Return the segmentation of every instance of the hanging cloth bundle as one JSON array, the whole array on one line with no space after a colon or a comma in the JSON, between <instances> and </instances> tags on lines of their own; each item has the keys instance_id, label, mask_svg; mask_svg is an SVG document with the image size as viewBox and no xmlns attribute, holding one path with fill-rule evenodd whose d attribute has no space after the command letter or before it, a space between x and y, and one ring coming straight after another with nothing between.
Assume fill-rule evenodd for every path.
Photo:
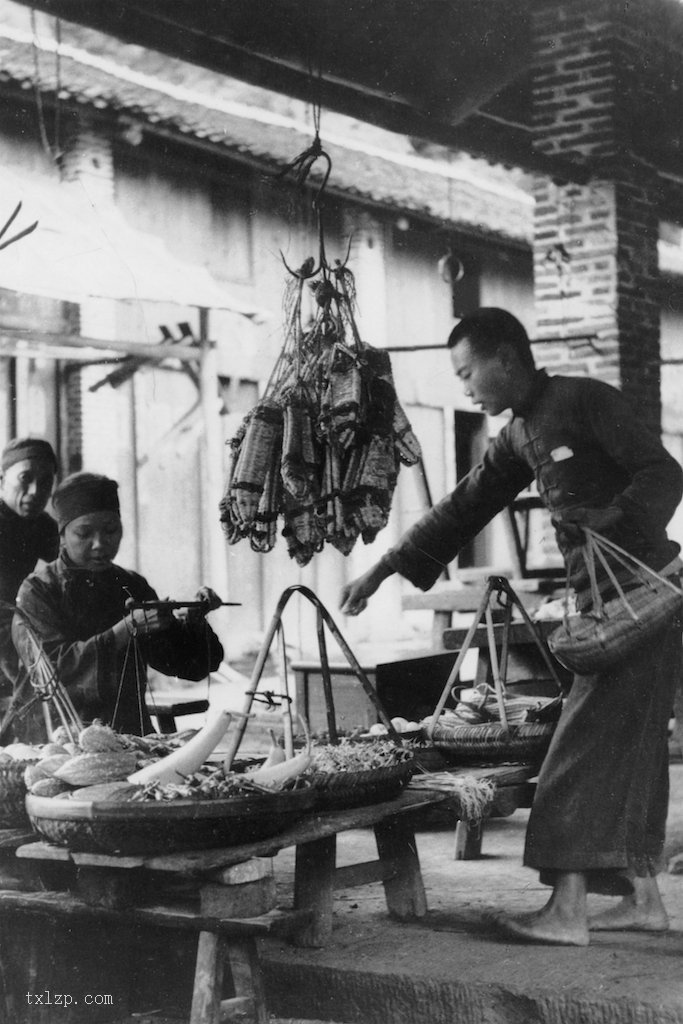
<instances>
[{"instance_id":1,"label":"hanging cloth bundle","mask_svg":"<svg viewBox=\"0 0 683 1024\"><path fill-rule=\"evenodd\" d=\"M683 569L678 559L662 573L656 572L611 541L589 529L584 529L585 539L582 551L591 586L592 607L587 613L572 616L568 614L568 580L565 601L565 615L563 623L548 639L548 646L558 661L571 671L584 675L600 672L625 660L647 639L657 633L682 608L682 592L680 586L666 577L667 570L674 572ZM596 561L600 564L616 593L612 599L604 601L597 585ZM609 562L610 557L614 563L628 571L636 585L625 590Z\"/></svg>"}]
</instances>

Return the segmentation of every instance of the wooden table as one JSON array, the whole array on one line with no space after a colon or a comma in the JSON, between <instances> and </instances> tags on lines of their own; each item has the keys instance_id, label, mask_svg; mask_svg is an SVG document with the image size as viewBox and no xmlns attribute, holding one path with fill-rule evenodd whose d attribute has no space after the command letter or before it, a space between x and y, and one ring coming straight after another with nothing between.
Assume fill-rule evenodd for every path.
<instances>
[{"instance_id":1,"label":"wooden table","mask_svg":"<svg viewBox=\"0 0 683 1024\"><path fill-rule=\"evenodd\" d=\"M138 872L160 872L199 880L218 870L258 857L271 857L284 848L296 847L294 899L294 910L307 912L310 920L296 933L294 941L301 946L321 946L329 939L332 928L333 889L383 881L389 913L400 921L420 917L426 913L426 900L420 872L411 817L415 812L445 801L449 797L442 793L405 791L394 800L354 809L309 814L290 828L270 838L243 845L167 855L118 857L76 852L42 843L31 843L17 849L17 856L38 862L68 861L76 867L76 890L83 898L108 886L110 900L117 901L116 885L122 900L126 900L127 874ZM370 827L374 830L378 853L377 860L338 868L336 864L336 836L344 831Z\"/></svg>"},{"instance_id":2,"label":"wooden table","mask_svg":"<svg viewBox=\"0 0 683 1024\"><path fill-rule=\"evenodd\" d=\"M286 933L300 946L323 946L331 936L334 890L382 881L390 916L405 921L424 916L427 906L414 835L415 814L449 800L447 793L405 791L397 799L361 808L311 814L275 837L243 845L211 850L152 856L111 856L77 852L35 841L18 847L17 857L32 864L38 880L46 867L54 880L56 866L70 872L67 890L22 892L0 889L0 930L6 921L5 942L9 942L17 915L46 918L50 925L44 929L52 946L60 941L53 936L57 920L79 921L92 930L93 951L102 944L95 938L105 925L134 929L142 925L195 932L198 936L190 1024L216 1024L226 1010L251 1006L258 1024L267 1022L256 939L260 934ZM271 857L282 849L295 846L294 909L267 913L245 919L203 915L199 909L159 900L159 878L167 875L170 888L180 880L195 882L199 893L217 873L255 858ZM341 867L336 864L336 835L359 828L373 828L377 847L377 859ZM241 962L243 981L232 1000L221 1000L223 964L227 961L234 975L234 960ZM145 892L157 893L153 904L145 901Z\"/></svg>"}]
</instances>

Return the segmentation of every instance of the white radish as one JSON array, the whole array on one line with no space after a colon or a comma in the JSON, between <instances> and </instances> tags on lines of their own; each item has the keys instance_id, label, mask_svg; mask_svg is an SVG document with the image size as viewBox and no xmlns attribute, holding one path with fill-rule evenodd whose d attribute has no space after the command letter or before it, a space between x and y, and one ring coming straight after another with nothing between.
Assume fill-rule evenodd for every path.
<instances>
[{"instance_id":1,"label":"white radish","mask_svg":"<svg viewBox=\"0 0 683 1024\"><path fill-rule=\"evenodd\" d=\"M165 757L137 771L128 777L128 783L143 785L151 783L177 783L196 772L216 747L225 734L232 719L232 713L222 710L185 744Z\"/></svg>"},{"instance_id":2,"label":"white radish","mask_svg":"<svg viewBox=\"0 0 683 1024\"><path fill-rule=\"evenodd\" d=\"M277 763L270 763L266 762L259 768L249 773L249 780L268 788L279 789L305 772L311 765L313 761L311 753L311 740L310 733L305 720L300 716L298 716L306 737L306 748L297 755Z\"/></svg>"},{"instance_id":3,"label":"white radish","mask_svg":"<svg viewBox=\"0 0 683 1024\"><path fill-rule=\"evenodd\" d=\"M254 782L262 786L279 789L288 782L292 781L308 769L313 761L309 751L304 751L299 754L278 764L261 767L248 774L249 781Z\"/></svg>"}]
</instances>

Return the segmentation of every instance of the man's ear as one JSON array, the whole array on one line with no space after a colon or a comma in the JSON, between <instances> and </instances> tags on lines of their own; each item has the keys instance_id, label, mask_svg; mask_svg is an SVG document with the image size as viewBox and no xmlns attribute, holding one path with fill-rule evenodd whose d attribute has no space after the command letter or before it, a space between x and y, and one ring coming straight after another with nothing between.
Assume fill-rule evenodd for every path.
<instances>
[{"instance_id":1,"label":"man's ear","mask_svg":"<svg viewBox=\"0 0 683 1024\"><path fill-rule=\"evenodd\" d=\"M510 344L504 342L500 344L497 350L498 357L504 368L509 370L516 364L517 358L515 350Z\"/></svg>"}]
</instances>

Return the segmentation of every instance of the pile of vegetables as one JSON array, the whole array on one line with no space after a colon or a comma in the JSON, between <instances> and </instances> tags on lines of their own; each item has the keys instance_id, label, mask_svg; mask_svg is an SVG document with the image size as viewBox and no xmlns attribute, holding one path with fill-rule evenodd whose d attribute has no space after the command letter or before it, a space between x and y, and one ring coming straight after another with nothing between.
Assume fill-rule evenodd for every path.
<instances>
[{"instance_id":1,"label":"pile of vegetables","mask_svg":"<svg viewBox=\"0 0 683 1024\"><path fill-rule=\"evenodd\" d=\"M194 729L167 735L152 734L144 737L121 734L97 721L81 729L75 742L64 727L56 728L50 742L37 746L13 744L3 749L0 760L13 757L25 763L24 780L28 792L41 796L73 795L79 798L104 799L119 791L122 784L129 787L128 776L141 769L158 764L175 752L185 750L198 733Z\"/></svg>"},{"instance_id":2,"label":"pile of vegetables","mask_svg":"<svg viewBox=\"0 0 683 1024\"><path fill-rule=\"evenodd\" d=\"M379 741L368 743L356 743L344 738L338 745L330 744L312 747L312 755L311 772L315 774L329 774L341 772L360 772L392 766L413 759L411 752L388 741Z\"/></svg>"},{"instance_id":3,"label":"pile of vegetables","mask_svg":"<svg viewBox=\"0 0 683 1024\"><path fill-rule=\"evenodd\" d=\"M389 355L362 342L354 318L354 285L352 272L338 262L333 269L325 265L315 275L311 259L293 274L285 293L284 345L261 401L246 416L231 443L231 467L219 514L229 544L248 538L254 551L269 552L276 542L278 517L282 517L289 554L303 567L327 542L348 556L359 536L368 544L387 523L400 464L417 464L421 449L395 391ZM307 281L314 297L315 315L304 325L303 308L304 285Z\"/></svg>"}]
</instances>

